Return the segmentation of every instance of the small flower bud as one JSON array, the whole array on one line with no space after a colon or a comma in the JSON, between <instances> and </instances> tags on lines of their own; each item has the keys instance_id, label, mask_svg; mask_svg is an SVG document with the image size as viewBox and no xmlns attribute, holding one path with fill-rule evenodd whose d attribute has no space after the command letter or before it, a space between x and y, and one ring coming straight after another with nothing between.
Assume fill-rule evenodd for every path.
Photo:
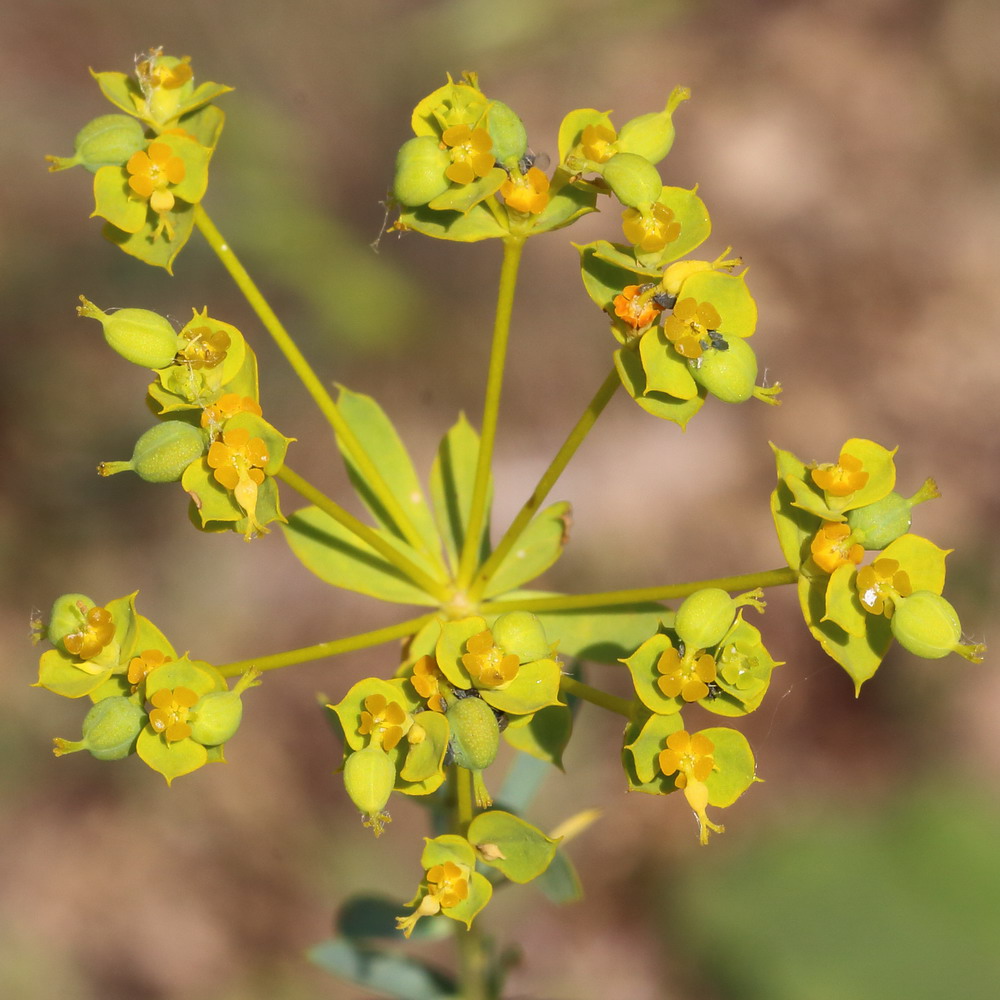
<instances>
[{"instance_id":1,"label":"small flower bud","mask_svg":"<svg viewBox=\"0 0 1000 1000\"><path fill-rule=\"evenodd\" d=\"M112 114L100 116L87 124L78 133L74 142L75 156L66 158L51 156L45 157L50 163L49 170L54 172L81 165L91 172L96 172L101 166L123 166L136 151L145 148L147 141L139 120L126 115Z\"/></svg>"},{"instance_id":2,"label":"small flower bud","mask_svg":"<svg viewBox=\"0 0 1000 1000\"><path fill-rule=\"evenodd\" d=\"M424 205L445 192L451 183L444 173L451 164L451 157L446 149L442 149L438 141L433 136L417 136L404 143L397 154L393 193L398 202L406 206L417 206Z\"/></svg>"},{"instance_id":3,"label":"small flower bud","mask_svg":"<svg viewBox=\"0 0 1000 1000\"><path fill-rule=\"evenodd\" d=\"M495 643L507 653L517 654L520 663L526 663L549 657L550 650L541 621L533 614L523 611L507 612L498 617L491 630Z\"/></svg>"},{"instance_id":4,"label":"small flower bud","mask_svg":"<svg viewBox=\"0 0 1000 1000\"><path fill-rule=\"evenodd\" d=\"M203 430L181 420L166 420L154 426L142 434L136 443L132 457L129 461L113 461L100 463L98 473L105 477L128 470L133 471L148 482L172 482L180 480L186 468L205 453L207 448L206 434Z\"/></svg>"},{"instance_id":5,"label":"small flower bud","mask_svg":"<svg viewBox=\"0 0 1000 1000\"><path fill-rule=\"evenodd\" d=\"M103 325L105 340L114 350L127 360L142 367L158 370L172 363L178 349L178 334L167 319L146 309L123 308L108 315L82 296L77 311L79 315L99 320Z\"/></svg>"},{"instance_id":6,"label":"small flower bud","mask_svg":"<svg viewBox=\"0 0 1000 1000\"><path fill-rule=\"evenodd\" d=\"M636 208L649 205L657 200L662 190L662 180L656 167L643 157L634 153L617 153L604 164L602 170L603 177L621 203L626 206Z\"/></svg>"},{"instance_id":7,"label":"small flower bud","mask_svg":"<svg viewBox=\"0 0 1000 1000\"><path fill-rule=\"evenodd\" d=\"M134 752L137 738L146 721L146 714L142 707L130 698L118 696L103 699L94 704L88 712L83 723L83 735L81 741L68 741L58 738L54 739L53 753L58 756L86 749L96 758L102 760L115 760L124 758Z\"/></svg>"},{"instance_id":8,"label":"small flower bud","mask_svg":"<svg viewBox=\"0 0 1000 1000\"><path fill-rule=\"evenodd\" d=\"M480 771L491 765L499 749L499 725L492 709L480 697L467 697L453 703L446 713L451 729L450 747L456 764L473 771Z\"/></svg>"}]
</instances>

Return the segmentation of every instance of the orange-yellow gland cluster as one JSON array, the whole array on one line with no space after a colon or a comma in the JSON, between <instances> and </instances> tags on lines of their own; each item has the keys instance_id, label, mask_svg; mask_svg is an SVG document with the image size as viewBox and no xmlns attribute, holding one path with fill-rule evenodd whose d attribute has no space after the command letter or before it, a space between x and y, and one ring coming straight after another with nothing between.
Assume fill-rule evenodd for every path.
<instances>
[{"instance_id":1,"label":"orange-yellow gland cluster","mask_svg":"<svg viewBox=\"0 0 1000 1000\"><path fill-rule=\"evenodd\" d=\"M223 487L234 492L240 501L241 491L250 493L249 484L253 484L253 499L256 500L256 487L264 481L265 475L263 469L269 459L267 447L262 438L257 437L251 438L249 431L244 428L233 428L223 432L222 438L212 443L207 454L207 463L214 471L214 477Z\"/></svg>"},{"instance_id":2,"label":"orange-yellow gland cluster","mask_svg":"<svg viewBox=\"0 0 1000 1000\"><path fill-rule=\"evenodd\" d=\"M676 221L674 212L668 207L660 203L654 203L650 208L642 211L631 207L624 210L622 217L622 227L625 238L642 252L657 252L679 237L682 225Z\"/></svg>"},{"instance_id":3,"label":"orange-yellow gland cluster","mask_svg":"<svg viewBox=\"0 0 1000 1000\"><path fill-rule=\"evenodd\" d=\"M597 163L603 163L610 159L616 152L615 145L617 141L617 136L614 130L604 125L587 125L581 134L580 145L581 151L586 158Z\"/></svg>"},{"instance_id":4,"label":"orange-yellow gland cluster","mask_svg":"<svg viewBox=\"0 0 1000 1000\"><path fill-rule=\"evenodd\" d=\"M527 214L540 214L549 203L549 179L538 167L531 167L524 175L511 175L500 187L500 193L509 208Z\"/></svg>"},{"instance_id":5,"label":"orange-yellow gland cluster","mask_svg":"<svg viewBox=\"0 0 1000 1000\"><path fill-rule=\"evenodd\" d=\"M258 416L262 416L262 409L255 399L234 393L226 393L214 403L204 408L202 413L201 424L202 428L217 427L238 413L248 412Z\"/></svg>"},{"instance_id":6,"label":"orange-yellow gland cluster","mask_svg":"<svg viewBox=\"0 0 1000 1000\"><path fill-rule=\"evenodd\" d=\"M145 151L139 150L130 157L126 165L126 170L129 175L128 185L132 192L149 203L153 211L161 214L173 209L175 202L174 194L167 187L181 183L187 173L184 162L167 143L152 141Z\"/></svg>"},{"instance_id":7,"label":"orange-yellow gland cluster","mask_svg":"<svg viewBox=\"0 0 1000 1000\"><path fill-rule=\"evenodd\" d=\"M517 674L520 662L517 654L505 654L502 649L496 646L491 632L487 629L471 637L466 644L468 652L462 655L462 663L473 679L477 687L488 688L498 688L510 682Z\"/></svg>"},{"instance_id":8,"label":"orange-yellow gland cluster","mask_svg":"<svg viewBox=\"0 0 1000 1000\"><path fill-rule=\"evenodd\" d=\"M212 369L224 361L231 343L230 335L222 330L212 330L206 326L183 331L181 336L189 342L179 351L178 360L193 370Z\"/></svg>"},{"instance_id":9,"label":"orange-yellow gland cluster","mask_svg":"<svg viewBox=\"0 0 1000 1000\"><path fill-rule=\"evenodd\" d=\"M658 286L651 285L628 285L613 300L615 315L631 327L635 329L642 329L654 323L663 309L653 298L653 294Z\"/></svg>"},{"instance_id":10,"label":"orange-yellow gland cluster","mask_svg":"<svg viewBox=\"0 0 1000 1000\"><path fill-rule=\"evenodd\" d=\"M415 661L411 681L415 690L426 701L428 709L440 713L445 713L447 706L441 691L440 683L442 677L433 658L428 654Z\"/></svg>"},{"instance_id":11,"label":"orange-yellow gland cluster","mask_svg":"<svg viewBox=\"0 0 1000 1000\"><path fill-rule=\"evenodd\" d=\"M191 727L187 720L190 709L199 701L199 695L191 689L181 686L172 690L165 688L158 690L151 696L150 701L154 707L149 714L149 722L154 731L163 735L168 743L182 740L191 736Z\"/></svg>"},{"instance_id":12,"label":"orange-yellow gland cluster","mask_svg":"<svg viewBox=\"0 0 1000 1000\"><path fill-rule=\"evenodd\" d=\"M427 871L427 879L429 890L429 896L433 897L440 907L445 909L454 907L468 897L469 891L468 880L459 866L453 862L449 861L434 866Z\"/></svg>"},{"instance_id":13,"label":"orange-yellow gland cluster","mask_svg":"<svg viewBox=\"0 0 1000 1000\"><path fill-rule=\"evenodd\" d=\"M845 497L864 487L869 479L869 474L863 470L863 461L848 453L842 451L837 464L822 464L811 470L811 476L814 483L831 496Z\"/></svg>"},{"instance_id":14,"label":"orange-yellow gland cluster","mask_svg":"<svg viewBox=\"0 0 1000 1000\"><path fill-rule=\"evenodd\" d=\"M79 631L66 635L63 639L63 645L70 654L86 660L98 655L114 638L115 628L111 614L106 608L95 606L86 611L84 623Z\"/></svg>"},{"instance_id":15,"label":"orange-yellow gland cluster","mask_svg":"<svg viewBox=\"0 0 1000 1000\"><path fill-rule=\"evenodd\" d=\"M853 541L851 528L844 522L824 522L812 540L810 550L813 559L824 572L832 574L838 567L849 562L856 565L860 563L864 554L863 546Z\"/></svg>"},{"instance_id":16,"label":"orange-yellow gland cluster","mask_svg":"<svg viewBox=\"0 0 1000 1000\"><path fill-rule=\"evenodd\" d=\"M470 184L478 178L484 177L494 167L495 159L492 153L493 140L488 131L482 128L471 129L467 123L446 128L442 135L442 142L445 148L449 148L452 161L445 171L445 175L450 181L462 185Z\"/></svg>"},{"instance_id":17,"label":"orange-yellow gland cluster","mask_svg":"<svg viewBox=\"0 0 1000 1000\"><path fill-rule=\"evenodd\" d=\"M856 578L856 586L860 602L868 613L891 617L894 610L896 597L909 597L913 591L908 575L905 571L901 571L897 560L883 557L860 569Z\"/></svg>"},{"instance_id":18,"label":"orange-yellow gland cluster","mask_svg":"<svg viewBox=\"0 0 1000 1000\"><path fill-rule=\"evenodd\" d=\"M675 783L678 788L684 788L690 779L704 783L714 768L714 743L701 733L690 734L684 729L667 736L665 749L661 751L658 757L659 766L663 774L668 776L677 772Z\"/></svg>"},{"instance_id":19,"label":"orange-yellow gland cluster","mask_svg":"<svg viewBox=\"0 0 1000 1000\"><path fill-rule=\"evenodd\" d=\"M707 696L710 690L708 685L716 680L717 673L716 664L713 656L703 651L688 651L682 656L677 649L671 647L664 651L657 662L657 671L664 676L658 677L657 686L667 698L681 697L685 702L695 702Z\"/></svg>"},{"instance_id":20,"label":"orange-yellow gland cluster","mask_svg":"<svg viewBox=\"0 0 1000 1000\"><path fill-rule=\"evenodd\" d=\"M699 303L692 296L680 300L675 305L672 313L664 322L663 327L665 335L682 357L692 359L700 357L704 351L702 341L709 342L708 332L717 330L721 324L722 318L714 306L708 302Z\"/></svg>"},{"instance_id":21,"label":"orange-yellow gland cluster","mask_svg":"<svg viewBox=\"0 0 1000 1000\"><path fill-rule=\"evenodd\" d=\"M361 735L371 735L373 744L377 744L387 751L393 749L400 741L404 735L403 724L408 716L403 706L396 702L389 702L382 694L374 694L367 697L364 702L365 709L361 714L361 720L358 730Z\"/></svg>"},{"instance_id":22,"label":"orange-yellow gland cluster","mask_svg":"<svg viewBox=\"0 0 1000 1000\"><path fill-rule=\"evenodd\" d=\"M132 658L129 662L127 673L127 679L132 686L133 693L149 673L170 660L160 649L149 649Z\"/></svg>"}]
</instances>

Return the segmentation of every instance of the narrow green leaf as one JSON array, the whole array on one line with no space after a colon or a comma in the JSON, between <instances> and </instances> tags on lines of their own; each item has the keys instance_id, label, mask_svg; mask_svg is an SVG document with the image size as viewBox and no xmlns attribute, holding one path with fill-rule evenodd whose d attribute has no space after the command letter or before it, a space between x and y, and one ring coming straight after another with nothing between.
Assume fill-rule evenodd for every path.
<instances>
[{"instance_id":1,"label":"narrow green leaf","mask_svg":"<svg viewBox=\"0 0 1000 1000\"><path fill-rule=\"evenodd\" d=\"M438 555L441 543L431 512L409 455L389 418L373 398L339 386L338 409L423 542L427 552ZM373 516L390 532L404 540L405 534L390 516L360 473L352 457L341 447L348 473L360 497Z\"/></svg>"},{"instance_id":2,"label":"narrow green leaf","mask_svg":"<svg viewBox=\"0 0 1000 1000\"><path fill-rule=\"evenodd\" d=\"M479 437L462 413L456 423L442 439L431 470L430 491L435 519L453 570L457 570L459 554L463 548L471 504L479 449ZM481 564L489 554L489 510L492 498L492 476L488 484L487 501L487 515L484 521L480 543L478 560Z\"/></svg>"},{"instance_id":3,"label":"narrow green leaf","mask_svg":"<svg viewBox=\"0 0 1000 1000\"><path fill-rule=\"evenodd\" d=\"M449 976L415 959L356 944L345 938L334 938L314 946L307 952L309 961L335 976L380 994L400 1000L445 1000L458 997L455 983Z\"/></svg>"},{"instance_id":4,"label":"narrow green leaf","mask_svg":"<svg viewBox=\"0 0 1000 1000\"><path fill-rule=\"evenodd\" d=\"M327 514L315 507L307 507L293 514L282 528L293 552L306 568L331 585L397 603L435 606L437 602L412 583L395 567ZM380 535L409 559L429 573L435 572L425 558L387 531L379 531Z\"/></svg>"}]
</instances>

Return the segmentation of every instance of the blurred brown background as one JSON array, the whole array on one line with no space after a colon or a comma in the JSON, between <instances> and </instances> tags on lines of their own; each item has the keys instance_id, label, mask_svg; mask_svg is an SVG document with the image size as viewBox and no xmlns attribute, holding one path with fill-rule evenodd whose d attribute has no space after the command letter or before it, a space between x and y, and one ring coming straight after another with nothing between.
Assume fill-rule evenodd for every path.
<instances>
[{"instance_id":1,"label":"blurred brown background","mask_svg":"<svg viewBox=\"0 0 1000 1000\"><path fill-rule=\"evenodd\" d=\"M323 640L397 620L402 611L333 592L298 568L277 532L247 547L237 536L202 536L188 525L179 489L93 475L98 460L124 457L149 423L142 374L105 350L96 325L74 317L80 292L103 306L145 306L185 321L192 306L240 325L258 351L267 416L297 438L293 467L345 499L346 482L324 427L217 263L195 236L169 277L126 257L101 239L86 172L46 175L42 154L68 154L78 127L108 110L86 68L126 70L149 45L192 57L196 76L234 85L206 206L324 377L376 395L402 429L422 470L459 409L478 423L499 250L384 237L374 255L395 154L417 99L466 68L524 117L533 149L553 153L560 117L574 107L614 108L617 123L660 106L675 83L691 86L665 180L699 187L715 222L707 257L731 245L747 259L762 318L754 348L785 393L783 407L706 405L685 435L617 397L552 496L574 501L574 539L545 585L575 591L649 585L773 567L781 561L766 505L773 475L768 439L808 459L830 460L850 435L899 446L900 489L907 494L933 474L944 498L916 510L915 530L950 548L948 593L973 640L991 640L996 593L1000 156L1000 8L991 0L857 0L847 3L482 0L158 4L0 0L0 247L4 342L1 642L4 686L0 709L0 994L15 1000L246 1000L361 997L306 964L302 950L328 935L332 911L356 889L408 899L417 875L423 813L403 802L379 844L361 827L332 771L338 750L314 703L317 691L338 700L354 678L391 669L392 649L299 667L252 694L228 765L178 780L171 790L137 761L105 766L86 755L53 759L51 736L76 737L83 708L35 688L29 617L67 590L103 601L140 589L139 606L181 648L218 663ZM1000 923L999 684L991 662L925 661L894 651L857 702L848 679L807 637L792 593L775 593L762 628L782 668L762 709L746 723L765 782L724 816L729 832L701 850L684 802L626 795L617 760L620 725L585 707L564 775L552 775L533 820L546 827L589 805L607 815L570 848L588 891L584 902L557 910L531 888L501 894L482 919L525 951L508 996L542 1000L917 997L995 997ZM617 237L616 213L606 212L527 247L498 442L496 524L511 517L608 368L613 341L580 285L572 241ZM620 687L620 671L595 667L593 681Z\"/></svg>"}]
</instances>

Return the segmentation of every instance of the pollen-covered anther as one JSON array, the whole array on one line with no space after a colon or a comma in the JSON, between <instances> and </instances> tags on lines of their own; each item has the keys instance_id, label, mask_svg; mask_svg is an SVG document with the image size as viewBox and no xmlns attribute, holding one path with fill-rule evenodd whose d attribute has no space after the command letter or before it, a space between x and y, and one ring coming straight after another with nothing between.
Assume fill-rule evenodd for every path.
<instances>
[{"instance_id":1,"label":"pollen-covered anther","mask_svg":"<svg viewBox=\"0 0 1000 1000\"><path fill-rule=\"evenodd\" d=\"M445 713L447 706L440 687L443 676L438 669L435 660L430 655L425 655L417 660L414 664L411 679L412 685L421 698L425 699L428 709L441 713Z\"/></svg>"},{"instance_id":2,"label":"pollen-covered anther","mask_svg":"<svg viewBox=\"0 0 1000 1000\"><path fill-rule=\"evenodd\" d=\"M470 184L478 178L484 177L494 167L495 159L492 154L493 140L489 132L482 128L471 128L467 123L446 128L442 135L442 145L450 150L452 162L445 170L445 175L450 181L462 185Z\"/></svg>"},{"instance_id":3,"label":"pollen-covered anther","mask_svg":"<svg viewBox=\"0 0 1000 1000\"><path fill-rule=\"evenodd\" d=\"M222 330L213 330L206 326L182 331L181 337L189 342L179 351L178 360L194 370L215 368L225 360L231 341L229 334Z\"/></svg>"},{"instance_id":4,"label":"pollen-covered anther","mask_svg":"<svg viewBox=\"0 0 1000 1000\"><path fill-rule=\"evenodd\" d=\"M183 740L191 735L191 726L187 721L190 709L198 702L200 696L191 689L182 686L174 689L163 688L157 691L149 699L154 707L149 714L149 723L154 731L163 735L168 743Z\"/></svg>"},{"instance_id":5,"label":"pollen-covered anther","mask_svg":"<svg viewBox=\"0 0 1000 1000\"><path fill-rule=\"evenodd\" d=\"M680 356L691 359L700 357L704 351L703 341L710 344L709 332L717 330L723 320L715 307L709 302L698 303L692 296L677 301L672 313L663 323L664 334Z\"/></svg>"},{"instance_id":6,"label":"pollen-covered anther","mask_svg":"<svg viewBox=\"0 0 1000 1000\"><path fill-rule=\"evenodd\" d=\"M158 649L149 649L134 657L129 662L127 673L127 678L132 687L133 692L137 690L138 686L150 672L172 659Z\"/></svg>"},{"instance_id":7,"label":"pollen-covered anther","mask_svg":"<svg viewBox=\"0 0 1000 1000\"><path fill-rule=\"evenodd\" d=\"M139 197L148 201L154 211L161 214L174 208L175 197L168 187L180 183L186 175L186 168L183 160L175 154L171 146L162 142L152 141L146 149L135 152L126 163L126 170L129 175L128 185L132 192Z\"/></svg>"},{"instance_id":8,"label":"pollen-covered anther","mask_svg":"<svg viewBox=\"0 0 1000 1000\"><path fill-rule=\"evenodd\" d=\"M509 208L527 214L540 214L549 203L549 179L541 169L533 166L524 174L511 174L501 186L499 192Z\"/></svg>"},{"instance_id":9,"label":"pollen-covered anther","mask_svg":"<svg viewBox=\"0 0 1000 1000\"><path fill-rule=\"evenodd\" d=\"M462 662L478 687L489 688L498 688L510 682L517 675L520 662L516 654L505 654L503 650L496 646L491 632L487 629L471 637L466 644L467 651L462 657Z\"/></svg>"},{"instance_id":10,"label":"pollen-covered anther","mask_svg":"<svg viewBox=\"0 0 1000 1000\"><path fill-rule=\"evenodd\" d=\"M663 308L651 292L655 292L656 286L627 285L613 300L615 315L631 327L637 330L646 328L656 321Z\"/></svg>"},{"instance_id":11,"label":"pollen-covered anther","mask_svg":"<svg viewBox=\"0 0 1000 1000\"><path fill-rule=\"evenodd\" d=\"M678 238L681 231L681 224L676 221L674 212L667 206L658 202L652 204L647 210L641 210L631 207L625 209L622 215L622 228L626 239L644 253L659 251Z\"/></svg>"},{"instance_id":12,"label":"pollen-covered anther","mask_svg":"<svg viewBox=\"0 0 1000 1000\"><path fill-rule=\"evenodd\" d=\"M672 647L664 651L657 662L656 670L663 675L657 679L657 686L667 698L681 697L685 702L696 702L710 694L708 685L716 680L717 670L713 656L703 651L695 650L682 654L676 649Z\"/></svg>"},{"instance_id":13,"label":"pollen-covered anther","mask_svg":"<svg viewBox=\"0 0 1000 1000\"><path fill-rule=\"evenodd\" d=\"M863 470L863 464L861 460L846 452L842 452L837 464L827 463L819 465L811 471L811 477L814 483L830 496L845 497L863 488L869 480L869 474Z\"/></svg>"},{"instance_id":14,"label":"pollen-covered anther","mask_svg":"<svg viewBox=\"0 0 1000 1000\"><path fill-rule=\"evenodd\" d=\"M867 612L891 618L895 607L895 598L900 597L907 597L911 595L912 589L908 574L899 568L899 562L894 559L882 557L858 571L855 583L860 602Z\"/></svg>"},{"instance_id":15,"label":"pollen-covered anther","mask_svg":"<svg viewBox=\"0 0 1000 1000\"><path fill-rule=\"evenodd\" d=\"M832 574L838 567L847 563L860 564L864 554L863 546L853 540L853 534L849 525L843 522L824 522L810 543L810 551L814 561L824 572Z\"/></svg>"},{"instance_id":16,"label":"pollen-covered anther","mask_svg":"<svg viewBox=\"0 0 1000 1000\"><path fill-rule=\"evenodd\" d=\"M402 705L395 701L389 702L384 695L376 693L368 696L364 702L365 709L361 714L361 719L358 730L361 735L370 735L373 743L380 745L386 751L392 750L400 741L404 734L404 725L409 717Z\"/></svg>"},{"instance_id":17,"label":"pollen-covered anther","mask_svg":"<svg viewBox=\"0 0 1000 1000\"><path fill-rule=\"evenodd\" d=\"M77 631L63 637L63 645L70 654L86 660L98 655L114 638L115 628L111 614L105 607L94 606L85 613L83 626Z\"/></svg>"}]
</instances>

